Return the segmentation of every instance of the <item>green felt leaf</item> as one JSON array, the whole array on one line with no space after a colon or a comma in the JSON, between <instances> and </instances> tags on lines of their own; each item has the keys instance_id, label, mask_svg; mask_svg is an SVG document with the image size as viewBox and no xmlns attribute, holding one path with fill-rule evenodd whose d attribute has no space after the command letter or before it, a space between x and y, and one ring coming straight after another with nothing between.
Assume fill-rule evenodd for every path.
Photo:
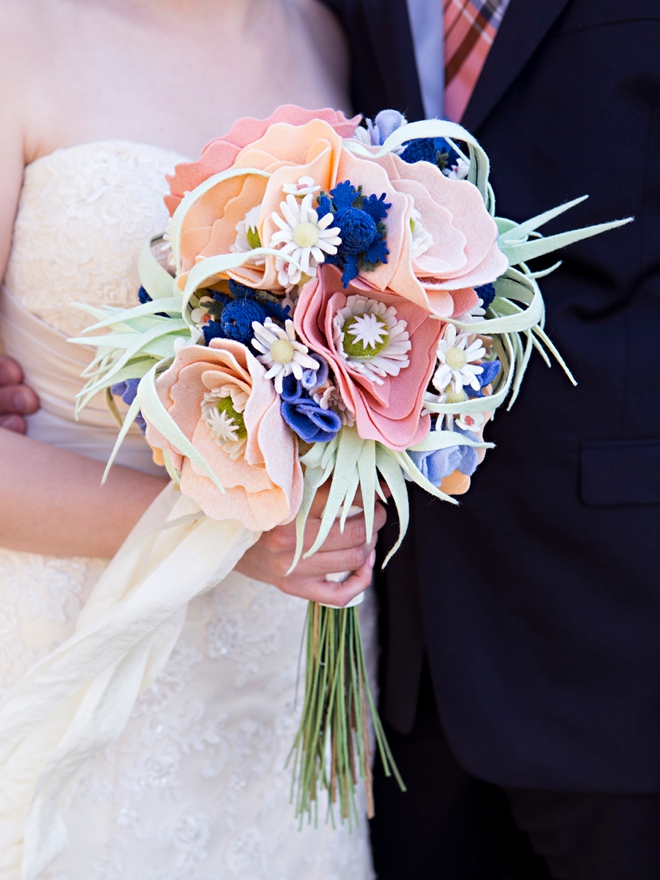
<instances>
[{"instance_id":1,"label":"green felt leaf","mask_svg":"<svg viewBox=\"0 0 660 880\"><path fill-rule=\"evenodd\" d=\"M513 241L523 241L533 232L551 220L586 200L589 196L585 195L551 209L530 219L519 224L512 223L512 221L505 221L509 224L507 229L501 229L498 242L501 248L503 243Z\"/></svg>"},{"instance_id":2,"label":"green felt leaf","mask_svg":"<svg viewBox=\"0 0 660 880\"><path fill-rule=\"evenodd\" d=\"M141 284L153 300L166 300L175 297L178 292L174 279L158 261L153 252L153 246L158 242L163 242L162 236L157 236L146 241L141 249L138 259L138 270ZM164 307L160 311L167 311Z\"/></svg>"},{"instance_id":3,"label":"green felt leaf","mask_svg":"<svg viewBox=\"0 0 660 880\"><path fill-rule=\"evenodd\" d=\"M554 235L520 243L516 242L500 244L500 248L508 259L511 265L519 264L553 252L576 242L614 229L632 222L633 218L625 219L599 224L584 228L565 232Z\"/></svg>"},{"instance_id":4,"label":"green felt leaf","mask_svg":"<svg viewBox=\"0 0 660 880\"><path fill-rule=\"evenodd\" d=\"M394 453L379 443L376 446L376 463L378 470L389 489L398 514L399 522L399 533L397 541L386 557L383 564L383 569L400 546L407 531L409 523L409 505L407 487L400 463Z\"/></svg>"},{"instance_id":5,"label":"green felt leaf","mask_svg":"<svg viewBox=\"0 0 660 880\"><path fill-rule=\"evenodd\" d=\"M352 492L349 504L354 498L356 486L355 473L359 456L365 441L360 438L355 428L343 427L338 435L338 446L332 480L318 535L312 547L304 554L304 558L311 556L320 548L327 536L343 504Z\"/></svg>"}]
</instances>

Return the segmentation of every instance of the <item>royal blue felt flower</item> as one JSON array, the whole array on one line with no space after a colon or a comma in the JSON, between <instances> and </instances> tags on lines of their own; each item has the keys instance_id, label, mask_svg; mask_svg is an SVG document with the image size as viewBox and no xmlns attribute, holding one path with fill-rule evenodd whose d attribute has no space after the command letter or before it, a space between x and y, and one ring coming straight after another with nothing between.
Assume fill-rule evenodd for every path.
<instances>
[{"instance_id":1,"label":"royal blue felt flower","mask_svg":"<svg viewBox=\"0 0 660 880\"><path fill-rule=\"evenodd\" d=\"M404 142L404 149L400 157L405 161L411 164L420 161L426 161L438 166L442 171L457 164L460 158L457 152L445 138L419 138Z\"/></svg>"},{"instance_id":2,"label":"royal blue felt flower","mask_svg":"<svg viewBox=\"0 0 660 880\"><path fill-rule=\"evenodd\" d=\"M386 243L386 228L384 222L391 204L386 202L384 193L379 197L373 194L365 196L360 185L357 189L348 181L342 181L328 194L323 193L320 197L317 212L321 218L329 212L334 215L333 226L340 229L341 244L337 247L337 254L326 255L325 262L338 266L342 271L342 283L345 289L360 271L372 271L379 264L386 263L389 252Z\"/></svg>"},{"instance_id":3,"label":"royal blue felt flower","mask_svg":"<svg viewBox=\"0 0 660 880\"><path fill-rule=\"evenodd\" d=\"M490 306L496 295L494 284L488 282L487 284L475 287L475 291L482 301L484 310Z\"/></svg>"},{"instance_id":4,"label":"royal blue felt flower","mask_svg":"<svg viewBox=\"0 0 660 880\"><path fill-rule=\"evenodd\" d=\"M214 317L201 326L207 346L212 338L226 338L248 345L254 337L253 322L263 323L267 317L283 324L289 316L289 306L282 307L273 296L264 291L255 290L230 279L229 284L230 295L216 291L211 291L213 301L206 310Z\"/></svg>"},{"instance_id":5,"label":"royal blue felt flower","mask_svg":"<svg viewBox=\"0 0 660 880\"><path fill-rule=\"evenodd\" d=\"M497 376L500 372L501 368L501 362L496 359L492 361L487 361L482 363L482 372L476 378L481 388L477 391L469 385L462 386L467 395L472 398L475 397L480 398L484 397L482 388L490 384Z\"/></svg>"},{"instance_id":6,"label":"royal blue felt flower","mask_svg":"<svg viewBox=\"0 0 660 880\"><path fill-rule=\"evenodd\" d=\"M303 387L301 382L291 374L283 378L281 400L281 413L284 420L298 436L306 443L327 442L334 438L342 426L341 419L332 409L322 409Z\"/></svg>"},{"instance_id":7,"label":"royal blue felt flower","mask_svg":"<svg viewBox=\"0 0 660 880\"><path fill-rule=\"evenodd\" d=\"M422 474L435 486L440 486L442 480L456 470L468 476L472 476L478 465L478 459L477 450L471 446L463 445L450 447L429 452L409 452L410 456ZM474 433L455 428L455 432L464 436L474 441L478 441L478 437Z\"/></svg>"},{"instance_id":8,"label":"royal blue felt flower","mask_svg":"<svg viewBox=\"0 0 660 880\"><path fill-rule=\"evenodd\" d=\"M137 394L137 391L140 379L127 379L127 380L117 383L111 387L111 393L116 396L121 397L122 401L128 406L132 404ZM146 423L141 413L142 412L138 412L135 421L143 435L146 433Z\"/></svg>"}]
</instances>

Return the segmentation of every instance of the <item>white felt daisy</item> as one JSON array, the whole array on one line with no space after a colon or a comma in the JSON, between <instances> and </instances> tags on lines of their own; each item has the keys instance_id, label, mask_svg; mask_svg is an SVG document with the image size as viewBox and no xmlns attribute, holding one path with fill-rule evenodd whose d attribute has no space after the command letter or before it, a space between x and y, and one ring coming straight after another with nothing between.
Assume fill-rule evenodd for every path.
<instances>
[{"instance_id":1,"label":"white felt daisy","mask_svg":"<svg viewBox=\"0 0 660 880\"><path fill-rule=\"evenodd\" d=\"M421 213L414 206L412 209L410 224L412 235L411 253L414 260L423 254L431 248L433 244L433 237L423 225L421 221Z\"/></svg>"},{"instance_id":2,"label":"white felt daisy","mask_svg":"<svg viewBox=\"0 0 660 880\"><path fill-rule=\"evenodd\" d=\"M230 247L230 252L235 253L246 253L262 246L259 234L258 228L261 206L257 205L248 211L244 219L240 221L236 225L237 236L234 242ZM254 265L260 266L264 264L264 257L255 257L253 261Z\"/></svg>"},{"instance_id":3,"label":"white felt daisy","mask_svg":"<svg viewBox=\"0 0 660 880\"><path fill-rule=\"evenodd\" d=\"M285 194L291 194L297 197L301 198L309 194L313 194L320 191L321 187L317 185L312 177L304 176L298 179L298 183L284 184L282 188Z\"/></svg>"},{"instance_id":4,"label":"white felt daisy","mask_svg":"<svg viewBox=\"0 0 660 880\"><path fill-rule=\"evenodd\" d=\"M332 409L338 414L341 419L343 425L350 427L355 426L355 415L346 405L335 385L328 381L325 385L313 391L311 395L315 402L324 410Z\"/></svg>"},{"instance_id":5,"label":"white felt daisy","mask_svg":"<svg viewBox=\"0 0 660 880\"><path fill-rule=\"evenodd\" d=\"M325 261L325 254L336 254L337 248L341 243L339 227L332 227L334 216L330 211L321 219L312 205L313 193L307 193L300 202L293 194L289 193L285 201L280 203L280 214L274 211L271 216L280 230L271 236L270 245L280 249L282 256L275 259L279 283L285 287L300 283L303 273L311 277L316 274L316 266ZM292 263L291 259L300 265L302 270Z\"/></svg>"},{"instance_id":6,"label":"white felt daisy","mask_svg":"<svg viewBox=\"0 0 660 880\"><path fill-rule=\"evenodd\" d=\"M237 458L242 454L246 444L247 434L244 422L243 414L249 395L237 385L228 383L205 394L202 404L202 413L203 419L215 441L233 460Z\"/></svg>"},{"instance_id":7,"label":"white felt daisy","mask_svg":"<svg viewBox=\"0 0 660 880\"><path fill-rule=\"evenodd\" d=\"M265 378L273 378L277 393L282 393L282 386L283 378L292 373L297 380L302 379L303 370L319 370L319 362L308 355L308 348L296 338L293 321L287 319L284 329L270 319L266 318L264 324L255 321L252 325L255 335L252 341L253 347L261 353L257 359L268 368Z\"/></svg>"},{"instance_id":8,"label":"white felt daisy","mask_svg":"<svg viewBox=\"0 0 660 880\"><path fill-rule=\"evenodd\" d=\"M442 339L438 343L437 354L439 365L433 378L433 385L440 393L444 392L450 383L456 393L460 392L464 386L469 386L477 391L481 388L477 376L483 372L483 367L475 362L484 358L486 351L478 337L470 344L468 334L457 334L456 326L448 323Z\"/></svg>"},{"instance_id":9,"label":"white felt daisy","mask_svg":"<svg viewBox=\"0 0 660 880\"><path fill-rule=\"evenodd\" d=\"M360 295L348 296L345 306L337 311L333 319L333 337L337 351L355 372L359 372L371 381L382 384L385 376L395 376L410 363L407 353L411 347L406 321L398 319L395 307Z\"/></svg>"},{"instance_id":10,"label":"white felt daisy","mask_svg":"<svg viewBox=\"0 0 660 880\"><path fill-rule=\"evenodd\" d=\"M485 414L478 412L471 413L464 413L456 417L455 425L463 430L474 432L478 431L483 425L485 418Z\"/></svg>"}]
</instances>

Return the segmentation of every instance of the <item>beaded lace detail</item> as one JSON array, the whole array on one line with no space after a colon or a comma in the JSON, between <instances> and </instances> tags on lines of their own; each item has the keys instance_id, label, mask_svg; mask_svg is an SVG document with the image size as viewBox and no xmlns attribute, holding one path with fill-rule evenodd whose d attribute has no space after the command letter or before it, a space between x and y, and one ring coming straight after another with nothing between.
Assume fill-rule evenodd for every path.
<instances>
[{"instance_id":1,"label":"beaded lace detail","mask_svg":"<svg viewBox=\"0 0 660 880\"><path fill-rule=\"evenodd\" d=\"M298 829L289 800L291 770L284 768L298 720L296 685L306 603L235 573L190 604L182 635L168 663L152 687L140 699L119 742L87 763L65 813L71 843L40 880L371 880L372 876L366 819L357 830L335 830L320 817L318 828ZM68 336L77 334L91 319L69 307L71 301L122 306L134 303L138 286L136 260L144 239L164 229L167 215L161 199L166 187L164 176L181 157L166 150L122 141L107 141L59 150L27 167L6 280L8 286L27 308ZM0 550L0 693L10 687L34 662L74 633L75 618L105 564L100 560L49 558ZM362 611L368 653L374 654L374 614L367 601Z\"/></svg>"}]
</instances>

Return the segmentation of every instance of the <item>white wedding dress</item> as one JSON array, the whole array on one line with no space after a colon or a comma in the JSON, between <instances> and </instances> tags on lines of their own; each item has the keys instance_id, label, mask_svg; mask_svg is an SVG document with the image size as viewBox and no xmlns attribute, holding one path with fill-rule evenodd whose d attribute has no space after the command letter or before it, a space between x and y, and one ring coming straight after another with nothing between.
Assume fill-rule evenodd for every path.
<instances>
[{"instance_id":1,"label":"white wedding dress","mask_svg":"<svg viewBox=\"0 0 660 880\"><path fill-rule=\"evenodd\" d=\"M70 843L42 875L43 880L366 880L373 877L365 818L353 832L324 823L299 830L289 801L291 774L285 763L298 722L301 694L296 695L299 654L307 603L235 573L190 603L182 632L167 663L153 685L139 697L121 738L84 764L64 813ZM117 431L101 406L84 412L81 425L73 421L73 393L82 386L76 378L89 355L64 341L91 321L87 315L70 307L71 302L125 306L136 304L138 251L146 238L163 230L168 219L162 200L166 185L164 174L183 158L163 149L124 141L104 141L58 150L27 167L4 286L0 322L5 350L24 362L27 378L41 396L42 410L28 420L30 436L101 459L108 458ZM97 559L54 558L0 550L0 695L8 691L33 665L74 634L75 620L107 563ZM147 446L139 436L129 437L120 462L146 470L153 468ZM367 650L373 661L374 613L367 602L361 617ZM57 370L43 353L48 344L55 347ZM1 880L18 880L21 872L0 870Z\"/></svg>"}]
</instances>

